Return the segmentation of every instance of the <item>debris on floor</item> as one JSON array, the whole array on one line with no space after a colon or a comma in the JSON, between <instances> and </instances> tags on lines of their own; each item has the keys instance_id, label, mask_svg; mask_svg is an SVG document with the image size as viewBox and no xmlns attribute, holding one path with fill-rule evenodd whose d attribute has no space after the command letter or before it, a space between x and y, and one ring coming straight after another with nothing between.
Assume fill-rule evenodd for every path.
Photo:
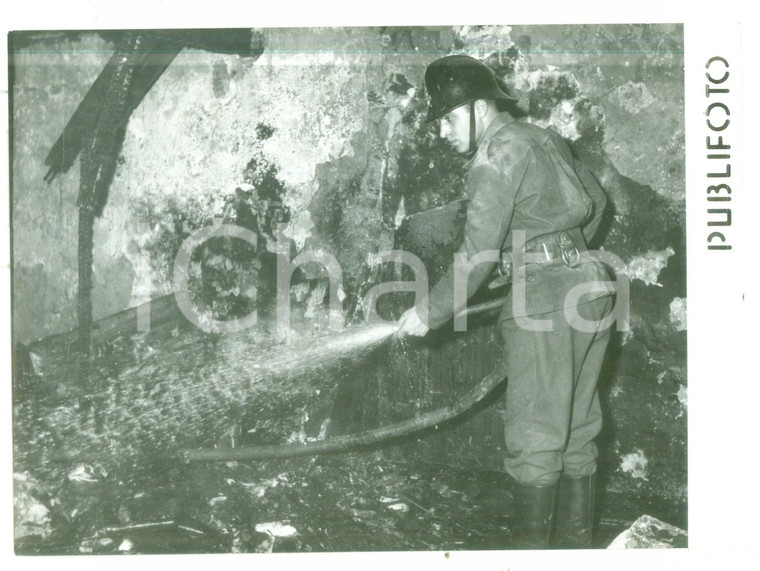
<instances>
[{"instance_id":1,"label":"debris on floor","mask_svg":"<svg viewBox=\"0 0 760 571\"><path fill-rule=\"evenodd\" d=\"M686 531L648 515L643 515L636 520L631 527L623 532L609 545L609 549L631 549L654 548L688 548L688 536Z\"/></svg>"},{"instance_id":2,"label":"debris on floor","mask_svg":"<svg viewBox=\"0 0 760 571\"><path fill-rule=\"evenodd\" d=\"M509 549L513 494L507 475L500 472L409 459L389 448L316 458L295 458L252 463L200 463L167 467L140 474L92 471L93 477L70 479L71 474L91 474L73 464L45 474L45 481L18 475L17 511L16 553L20 555L303 552L400 551ZM618 495L604 499L595 547L605 547L642 513L653 513L680 524L680 520ZM649 543L645 542L647 528L638 527L628 541L631 547L659 545L679 546L676 535L652 531Z\"/></svg>"}]
</instances>

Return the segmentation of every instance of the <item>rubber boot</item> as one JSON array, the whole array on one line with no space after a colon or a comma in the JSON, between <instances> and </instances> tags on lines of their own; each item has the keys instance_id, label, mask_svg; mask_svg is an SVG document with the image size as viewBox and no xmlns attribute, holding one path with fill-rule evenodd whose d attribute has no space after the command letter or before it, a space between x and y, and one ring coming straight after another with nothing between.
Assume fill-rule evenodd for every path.
<instances>
[{"instance_id":1,"label":"rubber boot","mask_svg":"<svg viewBox=\"0 0 760 571\"><path fill-rule=\"evenodd\" d=\"M595 475L573 478L564 475L560 478L559 485L556 527L553 546L562 549L588 549L592 547L593 531L593 519L595 488Z\"/></svg>"},{"instance_id":2,"label":"rubber boot","mask_svg":"<svg viewBox=\"0 0 760 571\"><path fill-rule=\"evenodd\" d=\"M546 486L531 486L517 484L514 489L515 497L515 508L513 530L513 548L518 549L549 549L554 520L557 497L557 484Z\"/></svg>"}]
</instances>

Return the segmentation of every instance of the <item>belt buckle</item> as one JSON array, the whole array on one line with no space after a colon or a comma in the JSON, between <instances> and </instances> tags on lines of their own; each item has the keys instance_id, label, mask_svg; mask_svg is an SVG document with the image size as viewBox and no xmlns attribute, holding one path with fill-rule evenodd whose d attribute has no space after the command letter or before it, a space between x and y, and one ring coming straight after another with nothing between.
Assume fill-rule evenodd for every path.
<instances>
[{"instance_id":1,"label":"belt buckle","mask_svg":"<svg viewBox=\"0 0 760 571\"><path fill-rule=\"evenodd\" d=\"M489 289L495 289L511 283L513 275L513 260L510 252L506 251L501 251L499 261L497 265L497 272L499 277L497 277L490 282L488 286Z\"/></svg>"},{"instance_id":2,"label":"belt buckle","mask_svg":"<svg viewBox=\"0 0 760 571\"><path fill-rule=\"evenodd\" d=\"M502 251L500 254L498 269L499 276L506 282L511 281L513 274L513 261L511 253L507 251Z\"/></svg>"},{"instance_id":3,"label":"belt buckle","mask_svg":"<svg viewBox=\"0 0 760 571\"><path fill-rule=\"evenodd\" d=\"M575 268L580 264L581 258L580 253L572 238L567 231L562 231L557 234L555 239L557 248L560 253L561 259L565 265L571 268Z\"/></svg>"}]
</instances>

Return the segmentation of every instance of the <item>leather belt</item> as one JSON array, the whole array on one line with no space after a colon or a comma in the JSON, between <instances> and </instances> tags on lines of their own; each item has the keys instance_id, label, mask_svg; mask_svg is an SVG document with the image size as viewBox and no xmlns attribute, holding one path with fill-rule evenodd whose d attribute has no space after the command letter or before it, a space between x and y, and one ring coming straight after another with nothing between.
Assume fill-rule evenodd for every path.
<instances>
[{"instance_id":1,"label":"leather belt","mask_svg":"<svg viewBox=\"0 0 760 571\"><path fill-rule=\"evenodd\" d=\"M553 267L562 264L571 268L579 265L581 261L581 252L586 251L585 240L579 227L539 236L527 241L522 250L522 255L527 256L529 260L523 260L525 268L539 269ZM489 289L494 289L511 282L515 272L512 248L502 250L498 267L498 276L489 283Z\"/></svg>"}]
</instances>

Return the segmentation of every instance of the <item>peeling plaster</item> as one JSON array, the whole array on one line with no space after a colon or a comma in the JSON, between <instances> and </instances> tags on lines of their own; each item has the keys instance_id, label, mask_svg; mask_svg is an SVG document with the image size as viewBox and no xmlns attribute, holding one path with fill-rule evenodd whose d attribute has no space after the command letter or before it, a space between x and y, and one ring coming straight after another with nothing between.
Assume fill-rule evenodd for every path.
<instances>
[{"instance_id":1,"label":"peeling plaster","mask_svg":"<svg viewBox=\"0 0 760 571\"><path fill-rule=\"evenodd\" d=\"M652 251L640 256L636 256L629 261L626 268L626 272L631 279L638 279L642 281L647 285L653 285L661 287L658 278L661 270L667 266L669 258L675 253L672 247L669 247L661 251Z\"/></svg>"},{"instance_id":2,"label":"peeling plaster","mask_svg":"<svg viewBox=\"0 0 760 571\"><path fill-rule=\"evenodd\" d=\"M455 37L453 53L461 52L479 58L489 55L500 49L505 50L512 47L511 30L511 26L496 26L466 25L452 27Z\"/></svg>"},{"instance_id":3,"label":"peeling plaster","mask_svg":"<svg viewBox=\"0 0 760 571\"><path fill-rule=\"evenodd\" d=\"M547 120L533 121L532 122L544 128L552 128L556 131L563 137L571 141L575 141L580 138L581 134L578 129L579 116L576 111L576 100L565 100L553 108L550 116Z\"/></svg>"},{"instance_id":4,"label":"peeling plaster","mask_svg":"<svg viewBox=\"0 0 760 571\"><path fill-rule=\"evenodd\" d=\"M284 230L283 234L294 241L299 251L304 248L306 240L312 236L312 232L314 225L309 211L305 209L301 211L296 211L292 221ZM273 253L276 253L276 244L268 244L267 245Z\"/></svg>"},{"instance_id":5,"label":"peeling plaster","mask_svg":"<svg viewBox=\"0 0 760 571\"><path fill-rule=\"evenodd\" d=\"M400 227L406 216L405 206L404 201L404 197L402 196L394 218L394 227L396 228Z\"/></svg>"},{"instance_id":6,"label":"peeling plaster","mask_svg":"<svg viewBox=\"0 0 760 571\"><path fill-rule=\"evenodd\" d=\"M312 291L308 298L306 311L304 315L308 318L315 318L317 308L322 306L325 295L327 291L328 284L328 280L320 280Z\"/></svg>"},{"instance_id":7,"label":"peeling plaster","mask_svg":"<svg viewBox=\"0 0 760 571\"><path fill-rule=\"evenodd\" d=\"M677 393L677 397L680 404L685 408L687 408L687 386L683 385L680 385Z\"/></svg>"},{"instance_id":8,"label":"peeling plaster","mask_svg":"<svg viewBox=\"0 0 760 571\"><path fill-rule=\"evenodd\" d=\"M538 118L530 117L529 121L545 128L551 128L570 141L577 141L582 135L581 128L584 118L579 110L584 109L584 113L598 126L604 123L604 115L602 110L593 106L584 105L586 98L581 85L573 73L557 70L550 65L544 70L535 70L519 69L515 75L514 83L517 89L530 94L530 106L533 113L540 113ZM550 110L545 109L550 104Z\"/></svg>"},{"instance_id":9,"label":"peeling plaster","mask_svg":"<svg viewBox=\"0 0 760 571\"><path fill-rule=\"evenodd\" d=\"M620 467L621 471L628 473L635 479L648 480L647 475L647 470L648 460L644 455L643 450L638 449L631 453L623 456Z\"/></svg>"},{"instance_id":10,"label":"peeling plaster","mask_svg":"<svg viewBox=\"0 0 760 571\"><path fill-rule=\"evenodd\" d=\"M669 306L670 312L670 320L678 332L679 331L683 331L687 329L687 305L686 298L681 298L675 297Z\"/></svg>"},{"instance_id":11,"label":"peeling plaster","mask_svg":"<svg viewBox=\"0 0 760 571\"><path fill-rule=\"evenodd\" d=\"M630 81L627 83L612 89L611 96L617 104L631 114L635 115L653 103L656 99L644 83Z\"/></svg>"}]
</instances>

